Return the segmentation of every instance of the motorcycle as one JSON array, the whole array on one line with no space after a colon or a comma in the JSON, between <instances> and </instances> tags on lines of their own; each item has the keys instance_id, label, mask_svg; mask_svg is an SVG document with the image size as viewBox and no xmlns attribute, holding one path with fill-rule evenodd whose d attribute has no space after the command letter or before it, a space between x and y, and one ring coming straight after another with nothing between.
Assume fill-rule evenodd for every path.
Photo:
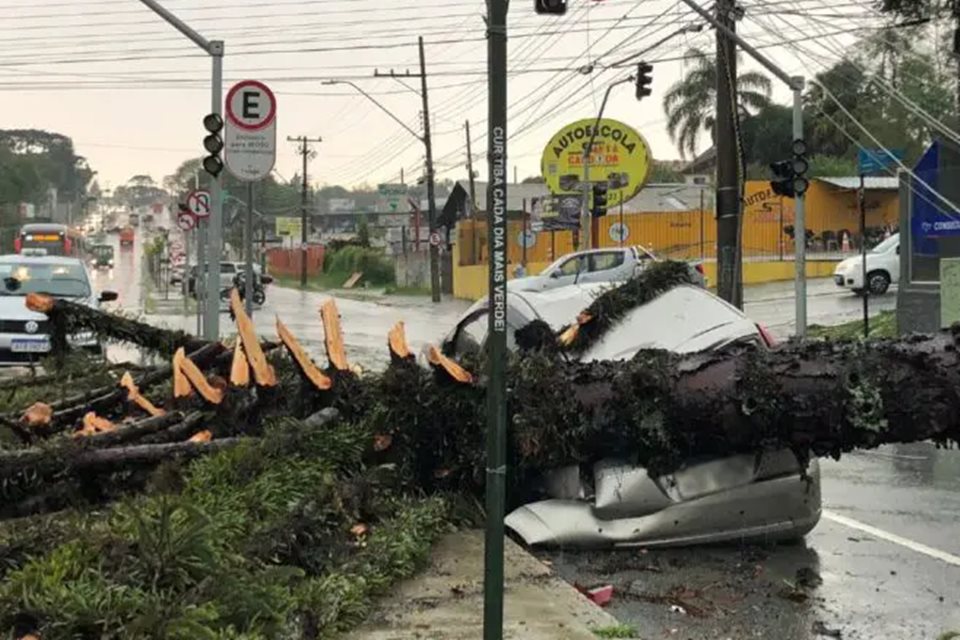
<instances>
[{"instance_id":1,"label":"motorcycle","mask_svg":"<svg viewBox=\"0 0 960 640\"><path fill-rule=\"evenodd\" d=\"M224 301L228 301L230 297L230 293L233 288L237 289L241 301L245 301L246 289L244 272L240 271L233 277L232 287L221 290L220 295L220 299ZM259 306L263 305L266 299L264 286L260 278L254 272L253 291L253 303Z\"/></svg>"}]
</instances>

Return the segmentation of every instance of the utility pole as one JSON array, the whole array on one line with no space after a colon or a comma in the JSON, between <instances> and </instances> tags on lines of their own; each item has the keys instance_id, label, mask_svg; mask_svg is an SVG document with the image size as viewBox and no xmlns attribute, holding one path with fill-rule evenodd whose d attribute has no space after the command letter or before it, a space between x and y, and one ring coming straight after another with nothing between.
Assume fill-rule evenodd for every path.
<instances>
[{"instance_id":1,"label":"utility pole","mask_svg":"<svg viewBox=\"0 0 960 640\"><path fill-rule=\"evenodd\" d=\"M423 109L424 131L424 139L426 158L428 209L428 217L430 233L429 252L430 256L431 286L432 300L436 303L440 301L439 246L433 242L433 235L436 230L436 220L435 177L433 161L427 81L424 45L423 37L419 35L418 39Z\"/></svg>"},{"instance_id":2,"label":"utility pole","mask_svg":"<svg viewBox=\"0 0 960 640\"><path fill-rule=\"evenodd\" d=\"M287 140L293 142L300 142L298 152L302 157L302 179L301 202L301 265L300 284L301 288L306 288L307 280L307 240L308 218L308 160L314 153L309 144L322 142L321 137L311 138L306 136L292 137L288 136Z\"/></svg>"},{"instance_id":3,"label":"utility pole","mask_svg":"<svg viewBox=\"0 0 960 640\"><path fill-rule=\"evenodd\" d=\"M736 114L737 94L736 43L719 28L716 33L716 47L717 55L715 144L716 152L716 192L718 297L742 309L742 292L739 255L741 210L739 171L741 161L737 139ZM716 0L717 21L735 33L734 9L735 0Z\"/></svg>"},{"instance_id":4,"label":"utility pole","mask_svg":"<svg viewBox=\"0 0 960 640\"><path fill-rule=\"evenodd\" d=\"M507 409L505 363L507 358L507 275L506 270L508 242L507 223L507 21L508 0L487 0L488 84L488 148L487 225L490 251L488 265L488 324L487 353L488 370L487 397L487 448L485 494L486 517L484 571L484 611L483 640L503 640L504 590L504 523L507 468L506 439L508 413Z\"/></svg>"},{"instance_id":5,"label":"utility pole","mask_svg":"<svg viewBox=\"0 0 960 640\"><path fill-rule=\"evenodd\" d=\"M467 163L469 178L469 191L471 202L471 215L476 209L476 192L475 181L472 158L470 128L470 123L468 119L465 123L466 137Z\"/></svg>"},{"instance_id":6,"label":"utility pole","mask_svg":"<svg viewBox=\"0 0 960 640\"><path fill-rule=\"evenodd\" d=\"M417 75L408 71L401 74L392 70L388 73L381 73L376 69L373 77L390 77L398 80L402 78L419 78L421 82L421 91L424 128L422 135L413 130L372 96L350 80L327 80L322 83L326 85L341 84L350 85L388 115L425 145L429 227L431 234L435 231L436 221L435 176L433 161L427 81L427 77L423 36L418 38L420 71ZM439 247L430 242L431 291L433 303L440 302Z\"/></svg>"},{"instance_id":7,"label":"utility pole","mask_svg":"<svg viewBox=\"0 0 960 640\"><path fill-rule=\"evenodd\" d=\"M211 261L216 268L212 267L207 270L206 290L208 294L204 308L204 337L209 341L219 340L219 264L221 252L222 220L222 192L220 178L210 176L211 210L208 220L208 239ZM140 0L145 5L211 56L212 68L211 113L222 115L222 71L224 51L224 42L219 40L208 40L187 25L155 0ZM202 265L198 265L198 280L203 276Z\"/></svg>"},{"instance_id":8,"label":"utility pole","mask_svg":"<svg viewBox=\"0 0 960 640\"><path fill-rule=\"evenodd\" d=\"M693 0L681 0L716 29L719 37L721 33L741 47L744 51L790 88L794 95L793 122L793 130L794 140L802 140L803 130L802 92L805 85L805 79L801 76L791 76L744 40L719 17L715 17ZM805 209L805 195L800 195L796 200L795 239L801 239L795 242L795 279L796 333L800 338L805 336L807 315L806 304L805 244L806 238ZM719 0L718 4L729 6L730 0ZM723 163L718 146L718 163ZM737 251L738 273L740 257ZM720 208L719 200L716 205L719 214ZM718 219L718 243L720 229ZM718 279L721 277L718 268Z\"/></svg>"}]
</instances>

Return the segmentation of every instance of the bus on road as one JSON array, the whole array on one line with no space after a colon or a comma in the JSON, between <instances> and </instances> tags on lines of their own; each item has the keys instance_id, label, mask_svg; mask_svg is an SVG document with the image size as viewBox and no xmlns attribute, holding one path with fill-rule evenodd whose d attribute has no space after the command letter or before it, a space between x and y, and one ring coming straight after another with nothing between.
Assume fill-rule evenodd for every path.
<instances>
[{"instance_id":1,"label":"bus on road","mask_svg":"<svg viewBox=\"0 0 960 640\"><path fill-rule=\"evenodd\" d=\"M24 253L25 248L30 253L39 253L50 256L63 256L82 257L84 247L83 236L77 231L62 224L52 223L29 223L21 227L15 240L15 253Z\"/></svg>"}]
</instances>

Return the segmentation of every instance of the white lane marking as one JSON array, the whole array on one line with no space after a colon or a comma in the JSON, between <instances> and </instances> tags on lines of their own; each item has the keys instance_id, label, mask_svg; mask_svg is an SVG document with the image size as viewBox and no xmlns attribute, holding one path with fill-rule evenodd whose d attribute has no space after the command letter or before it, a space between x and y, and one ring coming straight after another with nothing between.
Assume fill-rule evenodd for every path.
<instances>
[{"instance_id":1,"label":"white lane marking","mask_svg":"<svg viewBox=\"0 0 960 640\"><path fill-rule=\"evenodd\" d=\"M823 517L834 522L863 532L914 551L956 566L960 566L960 556L955 555L900 536L830 511L825 510L821 513Z\"/></svg>"}]
</instances>

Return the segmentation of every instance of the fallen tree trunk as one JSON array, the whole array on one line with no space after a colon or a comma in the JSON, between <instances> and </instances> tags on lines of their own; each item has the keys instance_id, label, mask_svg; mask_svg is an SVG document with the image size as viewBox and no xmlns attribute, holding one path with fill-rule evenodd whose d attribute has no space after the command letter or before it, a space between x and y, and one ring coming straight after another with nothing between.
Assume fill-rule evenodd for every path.
<instances>
[{"instance_id":1,"label":"fallen tree trunk","mask_svg":"<svg viewBox=\"0 0 960 640\"><path fill-rule=\"evenodd\" d=\"M0 453L0 477L11 477L28 470L40 474L56 471L73 473L90 469L108 470L117 470L127 468L135 468L139 465L152 464L179 457L192 457L213 452L238 444L243 438L226 438L207 442L179 442L152 444L142 444L101 448L80 448L67 451L52 451L35 448Z\"/></svg>"}]
</instances>

